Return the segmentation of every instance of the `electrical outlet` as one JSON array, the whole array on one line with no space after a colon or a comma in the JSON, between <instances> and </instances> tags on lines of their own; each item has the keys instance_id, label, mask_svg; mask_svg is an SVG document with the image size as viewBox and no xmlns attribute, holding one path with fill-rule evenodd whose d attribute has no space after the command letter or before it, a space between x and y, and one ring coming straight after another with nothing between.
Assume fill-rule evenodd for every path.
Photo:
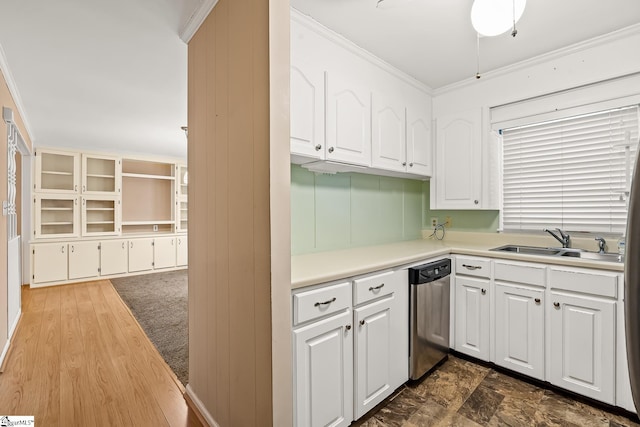
<instances>
[{"instance_id":1,"label":"electrical outlet","mask_svg":"<svg viewBox=\"0 0 640 427\"><path fill-rule=\"evenodd\" d=\"M154 224L153 227L153 231L156 232L158 231L158 225Z\"/></svg>"},{"instance_id":2,"label":"electrical outlet","mask_svg":"<svg viewBox=\"0 0 640 427\"><path fill-rule=\"evenodd\" d=\"M431 227L436 227L438 223L438 217L431 217Z\"/></svg>"},{"instance_id":3,"label":"electrical outlet","mask_svg":"<svg viewBox=\"0 0 640 427\"><path fill-rule=\"evenodd\" d=\"M445 219L444 227L450 228L452 225L452 220L450 216L447 216Z\"/></svg>"}]
</instances>

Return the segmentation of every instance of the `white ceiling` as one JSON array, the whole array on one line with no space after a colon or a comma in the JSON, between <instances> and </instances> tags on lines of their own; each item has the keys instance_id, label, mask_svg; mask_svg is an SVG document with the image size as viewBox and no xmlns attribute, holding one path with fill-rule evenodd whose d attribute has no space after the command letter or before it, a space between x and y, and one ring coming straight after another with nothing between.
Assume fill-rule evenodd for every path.
<instances>
[{"instance_id":1,"label":"white ceiling","mask_svg":"<svg viewBox=\"0 0 640 427\"><path fill-rule=\"evenodd\" d=\"M0 5L0 43L19 92L37 146L56 146L115 152L186 157L186 138L180 126L186 125L187 46L177 36L203 0L1 0ZM384 0L377 9L375 0L290 0L293 6L434 89L474 76L476 69L476 36L471 26L469 16L472 0ZM640 0L530 0L518 25L518 36L514 39L508 35L481 39L481 71L485 72L640 22Z\"/></svg>"},{"instance_id":2,"label":"white ceiling","mask_svg":"<svg viewBox=\"0 0 640 427\"><path fill-rule=\"evenodd\" d=\"M377 0L291 0L292 6L396 67L400 69L434 89L475 76L477 65L477 37L470 23L470 10L474 0L383 0L376 9ZM623 28L640 22L640 0L528 0L523 15L517 25L518 35L514 38L508 33L496 37L480 39L480 73L502 67Z\"/></svg>"}]
</instances>

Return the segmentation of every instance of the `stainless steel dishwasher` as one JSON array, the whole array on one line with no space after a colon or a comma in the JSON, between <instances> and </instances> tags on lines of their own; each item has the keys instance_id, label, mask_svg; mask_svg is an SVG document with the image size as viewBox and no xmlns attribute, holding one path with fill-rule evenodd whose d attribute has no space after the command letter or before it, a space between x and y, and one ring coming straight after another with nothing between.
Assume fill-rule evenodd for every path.
<instances>
[{"instance_id":1,"label":"stainless steel dishwasher","mask_svg":"<svg viewBox=\"0 0 640 427\"><path fill-rule=\"evenodd\" d=\"M416 381L446 357L449 351L450 282L451 264L451 259L443 259L415 267L409 269L410 303L410 335L409 339L410 347L409 370L411 379Z\"/></svg>"}]
</instances>

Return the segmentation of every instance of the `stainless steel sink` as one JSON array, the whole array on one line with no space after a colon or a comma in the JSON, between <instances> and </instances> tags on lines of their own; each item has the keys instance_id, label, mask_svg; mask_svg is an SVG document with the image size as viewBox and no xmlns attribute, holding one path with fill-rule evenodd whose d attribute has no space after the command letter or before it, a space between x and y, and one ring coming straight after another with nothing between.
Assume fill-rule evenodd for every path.
<instances>
[{"instance_id":1,"label":"stainless steel sink","mask_svg":"<svg viewBox=\"0 0 640 427\"><path fill-rule=\"evenodd\" d=\"M601 253L586 251L581 249L565 248L556 248L515 245L507 245L491 249L493 251L524 254L529 255L552 256L557 256L586 259L597 261L616 262L620 263L624 262L623 257L617 254L609 253Z\"/></svg>"}]
</instances>

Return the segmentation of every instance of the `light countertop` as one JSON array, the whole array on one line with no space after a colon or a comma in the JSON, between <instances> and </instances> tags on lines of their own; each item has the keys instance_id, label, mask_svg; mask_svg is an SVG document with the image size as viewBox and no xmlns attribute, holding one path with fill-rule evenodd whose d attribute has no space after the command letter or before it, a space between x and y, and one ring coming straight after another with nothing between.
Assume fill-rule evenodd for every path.
<instances>
[{"instance_id":1,"label":"light countertop","mask_svg":"<svg viewBox=\"0 0 640 427\"><path fill-rule=\"evenodd\" d=\"M591 268L620 272L624 272L624 264L618 263L561 257L528 255L502 252L490 251L490 249L507 244L517 244L548 247L557 246L550 237L509 234L486 233L448 232L444 240L421 239L374 246L362 247L292 256L292 289L343 279L380 270L413 264L443 255L456 254L478 256L557 265ZM574 239L574 247L593 250L591 239Z\"/></svg>"}]
</instances>

